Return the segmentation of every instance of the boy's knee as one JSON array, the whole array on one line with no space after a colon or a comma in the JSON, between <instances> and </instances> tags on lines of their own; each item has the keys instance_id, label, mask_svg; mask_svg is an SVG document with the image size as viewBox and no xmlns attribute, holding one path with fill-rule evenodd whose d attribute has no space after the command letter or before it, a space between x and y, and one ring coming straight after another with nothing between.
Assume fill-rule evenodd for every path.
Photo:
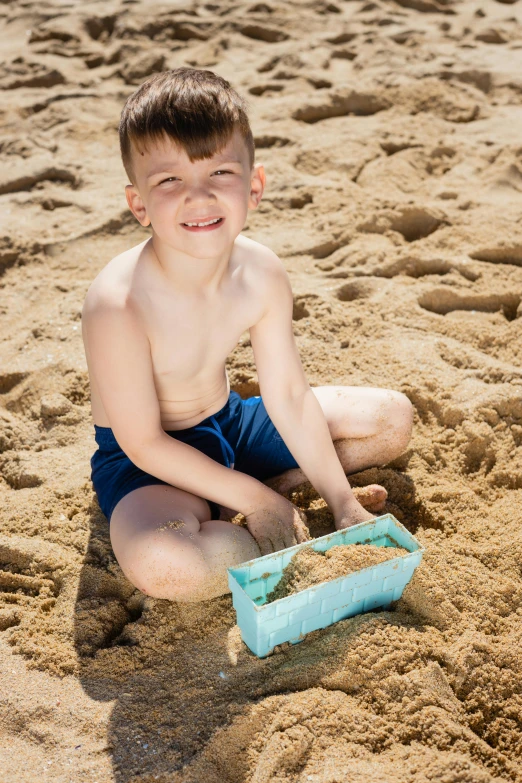
<instances>
[{"instance_id":1,"label":"boy's knee","mask_svg":"<svg viewBox=\"0 0 522 783\"><path fill-rule=\"evenodd\" d=\"M135 548L132 556L124 563L119 563L130 582L145 594L152 597L177 601L196 601L208 598L205 589L209 576L207 563L198 547L191 542L176 542L174 547L164 540L146 539Z\"/></svg>"},{"instance_id":2,"label":"boy's knee","mask_svg":"<svg viewBox=\"0 0 522 783\"><path fill-rule=\"evenodd\" d=\"M405 394L401 392L397 392L398 397L397 398L402 413L405 418L405 424L411 428L413 424L414 413L414 409L413 405L410 400Z\"/></svg>"},{"instance_id":3,"label":"boy's knee","mask_svg":"<svg viewBox=\"0 0 522 783\"><path fill-rule=\"evenodd\" d=\"M408 397L402 392L389 390L390 400L390 412L389 414L393 424L399 429L411 432L414 414L414 408Z\"/></svg>"},{"instance_id":4,"label":"boy's knee","mask_svg":"<svg viewBox=\"0 0 522 783\"><path fill-rule=\"evenodd\" d=\"M411 438L413 424L414 408L408 397L401 392L388 390L388 408L387 413L382 422L382 435L386 438L387 446L387 452L386 461L401 455L406 449Z\"/></svg>"},{"instance_id":5,"label":"boy's knee","mask_svg":"<svg viewBox=\"0 0 522 783\"><path fill-rule=\"evenodd\" d=\"M395 450L396 456L400 456L407 448L411 438L413 425L414 411L413 405L407 396L400 392L397 392L397 403L401 412L396 419L397 432L395 440Z\"/></svg>"}]
</instances>

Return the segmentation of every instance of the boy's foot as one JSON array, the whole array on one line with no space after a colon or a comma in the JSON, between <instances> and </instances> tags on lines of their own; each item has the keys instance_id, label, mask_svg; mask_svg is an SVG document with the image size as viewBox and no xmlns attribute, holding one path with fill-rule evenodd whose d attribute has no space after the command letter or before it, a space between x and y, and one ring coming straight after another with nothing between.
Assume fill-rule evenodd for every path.
<instances>
[{"instance_id":1,"label":"boy's foot","mask_svg":"<svg viewBox=\"0 0 522 783\"><path fill-rule=\"evenodd\" d=\"M373 484L362 487L353 487L353 493L359 503L367 510L371 512L375 512L383 510L385 506L385 502L388 494L386 489L382 486L377 484Z\"/></svg>"}]
</instances>

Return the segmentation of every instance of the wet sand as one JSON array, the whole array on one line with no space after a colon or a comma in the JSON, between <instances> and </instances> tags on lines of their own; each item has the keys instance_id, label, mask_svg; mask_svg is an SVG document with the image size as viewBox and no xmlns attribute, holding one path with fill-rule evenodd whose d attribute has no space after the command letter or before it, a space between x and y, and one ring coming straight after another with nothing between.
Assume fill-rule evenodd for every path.
<instances>
[{"instance_id":1,"label":"wet sand","mask_svg":"<svg viewBox=\"0 0 522 783\"><path fill-rule=\"evenodd\" d=\"M522 2L421 0L183 5L124 2L37 5L2 4L0 231L0 509L0 768L5 781L176 783L393 783L522 781L521 677L522 673L522 341L522 106ZM350 476L352 485L382 484L389 492L385 506L427 547L421 564L394 610L371 612L333 625L260 661L241 643L229 595L196 606L146 598L125 579L111 551L108 528L90 483L90 457L95 447L80 319L81 305L90 282L114 255L148 237L127 209L116 127L124 100L152 71L182 65L209 68L228 79L249 101L258 161L265 164L267 185L261 205L249 215L244 234L274 249L292 278L295 338L310 385L375 386L403 391L416 408L410 448L392 463ZM227 362L232 387L243 396L260 393L247 333ZM309 484L288 493L308 513L314 537L332 531L332 517Z\"/></svg>"}]
</instances>

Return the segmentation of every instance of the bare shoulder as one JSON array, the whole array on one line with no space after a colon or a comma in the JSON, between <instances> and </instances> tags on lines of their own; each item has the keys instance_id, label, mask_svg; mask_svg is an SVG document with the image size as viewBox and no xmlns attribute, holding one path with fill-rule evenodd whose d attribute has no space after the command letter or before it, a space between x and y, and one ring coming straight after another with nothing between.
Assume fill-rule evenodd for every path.
<instances>
[{"instance_id":1,"label":"bare shoulder","mask_svg":"<svg viewBox=\"0 0 522 783\"><path fill-rule=\"evenodd\" d=\"M283 266L281 261L273 250L259 242L241 234L236 238L236 245L240 251L241 259L252 274L258 274L262 276L264 271L265 273Z\"/></svg>"},{"instance_id":2,"label":"bare shoulder","mask_svg":"<svg viewBox=\"0 0 522 783\"><path fill-rule=\"evenodd\" d=\"M132 323L133 328L138 325L137 311L133 304L132 290L133 284L133 272L148 240L127 250L111 259L96 276L87 290L82 308L82 333L84 341L90 340L91 334L102 328L102 323L106 317L125 314L125 323Z\"/></svg>"},{"instance_id":3,"label":"bare shoulder","mask_svg":"<svg viewBox=\"0 0 522 783\"><path fill-rule=\"evenodd\" d=\"M245 279L250 287L259 294L268 294L275 283L283 277L288 277L282 262L275 252L266 246L240 234L236 241L239 251L240 262L244 269Z\"/></svg>"},{"instance_id":4,"label":"bare shoulder","mask_svg":"<svg viewBox=\"0 0 522 783\"><path fill-rule=\"evenodd\" d=\"M282 261L273 250L258 242L240 235L241 242L240 246L245 272L245 280L249 293L259 306L252 311L257 313L256 322L273 306L277 306L288 298L292 298L290 279Z\"/></svg>"},{"instance_id":5,"label":"bare shoulder","mask_svg":"<svg viewBox=\"0 0 522 783\"><path fill-rule=\"evenodd\" d=\"M106 307L129 308L132 299L133 274L140 257L145 249L148 239L138 245L124 251L110 260L102 269L90 284L85 297L82 310L82 316Z\"/></svg>"}]
</instances>

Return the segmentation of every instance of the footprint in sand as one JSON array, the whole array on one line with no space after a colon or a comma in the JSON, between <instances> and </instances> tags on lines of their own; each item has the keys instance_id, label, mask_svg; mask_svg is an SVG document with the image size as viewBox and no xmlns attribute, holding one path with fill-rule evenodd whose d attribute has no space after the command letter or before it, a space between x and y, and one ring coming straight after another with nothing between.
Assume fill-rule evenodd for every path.
<instances>
[{"instance_id":1,"label":"footprint in sand","mask_svg":"<svg viewBox=\"0 0 522 783\"><path fill-rule=\"evenodd\" d=\"M489 27L477 33L474 37L475 40L491 44L506 44L509 40L509 34L497 28Z\"/></svg>"},{"instance_id":2,"label":"footprint in sand","mask_svg":"<svg viewBox=\"0 0 522 783\"><path fill-rule=\"evenodd\" d=\"M388 87L386 92L390 101L395 108L399 107L407 114L416 115L422 112L426 112L451 123L467 123L490 116L486 98L482 92L470 84L447 82L428 77L419 82L414 80L403 85Z\"/></svg>"},{"instance_id":3,"label":"footprint in sand","mask_svg":"<svg viewBox=\"0 0 522 783\"><path fill-rule=\"evenodd\" d=\"M387 155L373 155L361 168L355 181L366 190L375 189L385 179L397 193L409 193L431 188L429 183L431 179L439 181L441 177L461 162L461 157L453 147L438 145L430 150L412 140L408 140L396 136L389 139L379 140L379 146ZM425 213L424 219L419 213L419 218L423 220L423 236L429 235L429 217L446 218L440 210L424 207L408 208L412 214L418 209ZM458 198L458 192L443 188L438 194L438 198L453 199Z\"/></svg>"},{"instance_id":4,"label":"footprint in sand","mask_svg":"<svg viewBox=\"0 0 522 783\"><path fill-rule=\"evenodd\" d=\"M0 175L0 195L4 194L30 190L39 182L50 181L58 182L67 184L76 190L80 185L80 180L77 174L65 167L49 165L40 160L36 162L29 160L15 166L10 169L6 167Z\"/></svg>"},{"instance_id":5,"label":"footprint in sand","mask_svg":"<svg viewBox=\"0 0 522 783\"><path fill-rule=\"evenodd\" d=\"M399 275L403 275L417 279L431 275L442 277L454 271L458 272L462 277L473 282L480 278L480 273L471 268L465 259L458 261L451 258L431 257L424 257L409 253L397 259L377 265L370 269L366 270L366 274L378 277L393 278Z\"/></svg>"},{"instance_id":6,"label":"footprint in sand","mask_svg":"<svg viewBox=\"0 0 522 783\"><path fill-rule=\"evenodd\" d=\"M298 321L304 318L322 318L332 313L331 304L325 299L317 294L295 294L294 298L293 313L292 317L294 321Z\"/></svg>"},{"instance_id":7,"label":"footprint in sand","mask_svg":"<svg viewBox=\"0 0 522 783\"><path fill-rule=\"evenodd\" d=\"M288 40L291 37L286 33L274 27L258 24L247 24L239 28L239 32L246 37L259 41L262 41L268 43L277 43Z\"/></svg>"},{"instance_id":8,"label":"footprint in sand","mask_svg":"<svg viewBox=\"0 0 522 783\"><path fill-rule=\"evenodd\" d=\"M341 286L335 293L336 297L343 302L350 302L369 298L383 286L384 281L378 279L359 278Z\"/></svg>"},{"instance_id":9,"label":"footprint in sand","mask_svg":"<svg viewBox=\"0 0 522 783\"><path fill-rule=\"evenodd\" d=\"M469 253L470 258L494 264L503 264L522 267L522 244L516 244L510 245L479 248Z\"/></svg>"},{"instance_id":10,"label":"footprint in sand","mask_svg":"<svg viewBox=\"0 0 522 783\"><path fill-rule=\"evenodd\" d=\"M78 29L79 25L77 21L68 20L68 23L57 21L51 19L31 29L28 39L32 53L38 55L49 54L64 58L67 57L74 57L79 55L83 37Z\"/></svg>"},{"instance_id":11,"label":"footprint in sand","mask_svg":"<svg viewBox=\"0 0 522 783\"><path fill-rule=\"evenodd\" d=\"M517 310L521 302L521 294L515 293L491 293L477 294L460 292L447 288L438 288L424 293L418 299L418 304L424 309L440 315L446 315L455 311L465 311L489 313L502 313L507 321L513 321L517 316Z\"/></svg>"},{"instance_id":12,"label":"footprint in sand","mask_svg":"<svg viewBox=\"0 0 522 783\"><path fill-rule=\"evenodd\" d=\"M165 66L166 58L162 53L152 52L148 52L126 62L117 72L123 79L126 84L135 85L139 84L152 74L163 70Z\"/></svg>"},{"instance_id":13,"label":"footprint in sand","mask_svg":"<svg viewBox=\"0 0 522 783\"><path fill-rule=\"evenodd\" d=\"M11 489L20 490L38 487L44 483L45 479L36 466L32 462L31 458L23 452L16 452L3 458L0 464L1 468L2 478Z\"/></svg>"},{"instance_id":14,"label":"footprint in sand","mask_svg":"<svg viewBox=\"0 0 522 783\"><path fill-rule=\"evenodd\" d=\"M79 599L76 604L75 613L75 647L78 655L82 658L94 657L97 651L114 647L134 646L138 643L133 633L132 624L137 622L142 615L144 595L140 595L126 601L117 598L95 597Z\"/></svg>"},{"instance_id":15,"label":"footprint in sand","mask_svg":"<svg viewBox=\"0 0 522 783\"><path fill-rule=\"evenodd\" d=\"M292 140L287 137L278 135L262 134L264 135L255 136L255 145L256 149L268 149L273 147L278 148L293 144Z\"/></svg>"},{"instance_id":16,"label":"footprint in sand","mask_svg":"<svg viewBox=\"0 0 522 783\"><path fill-rule=\"evenodd\" d=\"M83 21L84 28L90 38L97 41L102 40L106 40L111 37L114 31L115 25L118 15L114 14L101 17L95 16L85 18Z\"/></svg>"},{"instance_id":17,"label":"footprint in sand","mask_svg":"<svg viewBox=\"0 0 522 783\"><path fill-rule=\"evenodd\" d=\"M452 341L450 343L440 342L438 346L438 353L441 359L453 368L463 371L467 377L473 376L488 384L499 384L510 383L514 380L522 381L522 371L517 365L499 360L460 342ZM490 423L495 424L500 420L497 413L492 419Z\"/></svg>"},{"instance_id":18,"label":"footprint in sand","mask_svg":"<svg viewBox=\"0 0 522 783\"><path fill-rule=\"evenodd\" d=\"M40 62L32 61L26 61L23 56L19 56L9 63L0 65L0 89L9 90L14 90L19 88L38 87L48 88L57 85L66 83L66 78L60 71L55 68L50 67Z\"/></svg>"},{"instance_id":19,"label":"footprint in sand","mask_svg":"<svg viewBox=\"0 0 522 783\"><path fill-rule=\"evenodd\" d=\"M62 45L71 42L79 43L81 39L79 35L74 33L66 24L57 23L51 20L51 22L44 23L31 29L28 39L29 44L53 41L59 41ZM46 51L41 48L41 52Z\"/></svg>"},{"instance_id":20,"label":"footprint in sand","mask_svg":"<svg viewBox=\"0 0 522 783\"><path fill-rule=\"evenodd\" d=\"M450 221L441 210L430 208L410 206L400 207L393 211L385 211L374 215L367 221L358 225L357 230L367 233L383 233L388 230L399 232L407 242L413 242L431 235L440 227L444 225L450 225Z\"/></svg>"},{"instance_id":21,"label":"footprint in sand","mask_svg":"<svg viewBox=\"0 0 522 783\"><path fill-rule=\"evenodd\" d=\"M278 83L272 82L267 83L253 86L248 89L249 93L256 96L264 95L265 93L276 92L280 92L284 90L285 86L286 85Z\"/></svg>"},{"instance_id":22,"label":"footprint in sand","mask_svg":"<svg viewBox=\"0 0 522 783\"><path fill-rule=\"evenodd\" d=\"M345 90L335 89L328 97L313 99L304 106L299 107L292 111L291 115L293 119L308 123L315 123L330 118L350 115L363 116L373 115L388 108L392 105L385 95L370 91L357 91L349 88Z\"/></svg>"},{"instance_id":23,"label":"footprint in sand","mask_svg":"<svg viewBox=\"0 0 522 783\"><path fill-rule=\"evenodd\" d=\"M30 375L27 372L8 371L0 374L0 394L7 394Z\"/></svg>"},{"instance_id":24,"label":"footprint in sand","mask_svg":"<svg viewBox=\"0 0 522 783\"><path fill-rule=\"evenodd\" d=\"M472 68L473 69L453 70L443 69L437 74L443 81L460 81L472 85L485 94L489 93L493 83L492 75L490 71L481 70Z\"/></svg>"},{"instance_id":25,"label":"footprint in sand","mask_svg":"<svg viewBox=\"0 0 522 783\"><path fill-rule=\"evenodd\" d=\"M54 607L61 590L60 570L65 566L65 560L61 553L61 548L40 539L27 539L17 536L0 534L0 630L4 631L11 627L20 625L25 619L29 621L35 612L48 614Z\"/></svg>"}]
</instances>

